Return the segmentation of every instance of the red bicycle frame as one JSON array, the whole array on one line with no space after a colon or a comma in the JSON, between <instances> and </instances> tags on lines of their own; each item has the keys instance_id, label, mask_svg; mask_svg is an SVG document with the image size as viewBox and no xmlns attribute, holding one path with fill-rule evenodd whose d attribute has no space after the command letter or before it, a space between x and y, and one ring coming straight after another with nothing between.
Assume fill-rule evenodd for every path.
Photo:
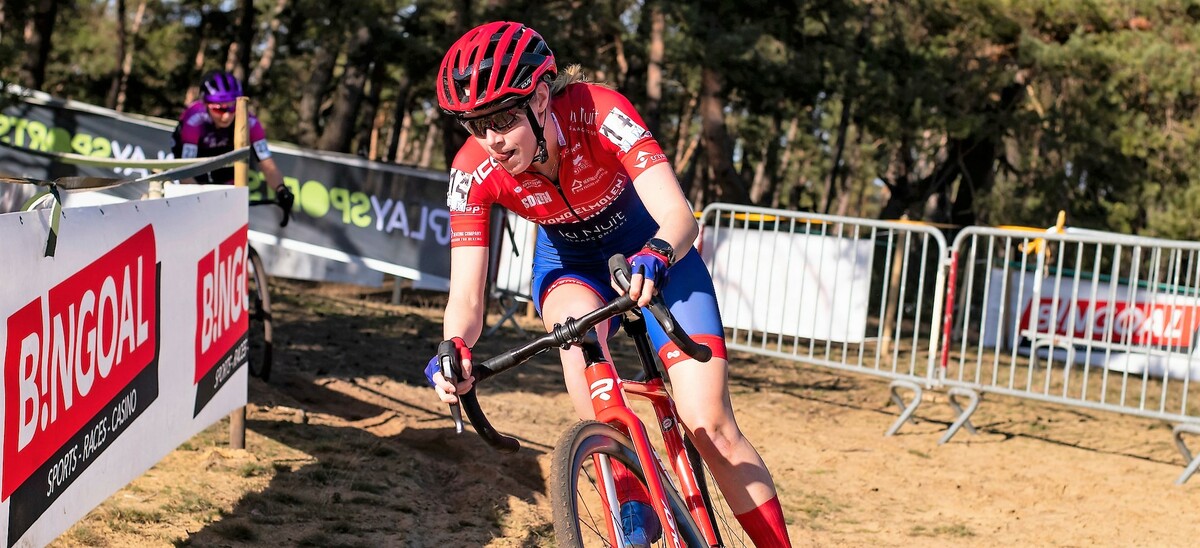
<instances>
[{"instance_id":1,"label":"red bicycle frame","mask_svg":"<svg viewBox=\"0 0 1200 548\"><path fill-rule=\"evenodd\" d=\"M666 450L679 483L678 489L694 521L698 526L709 546L718 546L717 537L684 445L684 437L673 401L667 391L662 378L654 378L645 382L627 381L620 378L612 364L606 361L597 361L587 365L585 372L597 421L612 425L629 434L645 476L644 480L652 498L659 502L655 505L663 531L663 537L674 547L683 548L662 483L664 466L652 447L644 424L628 405L625 393L642 397L650 401L656 415ZM600 488L604 504L610 504L606 485L601 483ZM597 477L604 477L601 464L597 461ZM609 533L616 539L616 533L609 519ZM608 516L617 515L609 509Z\"/></svg>"}]
</instances>

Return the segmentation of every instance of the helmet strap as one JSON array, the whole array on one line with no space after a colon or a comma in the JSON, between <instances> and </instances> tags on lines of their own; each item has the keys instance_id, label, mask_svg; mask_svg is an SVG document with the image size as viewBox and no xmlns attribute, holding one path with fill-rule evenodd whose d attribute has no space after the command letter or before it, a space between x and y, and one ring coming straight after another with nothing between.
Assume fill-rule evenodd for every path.
<instances>
[{"instance_id":1,"label":"helmet strap","mask_svg":"<svg viewBox=\"0 0 1200 548\"><path fill-rule=\"evenodd\" d=\"M537 150L532 160L537 163L543 163L547 161L548 157L548 153L542 125L538 121L532 108L527 102L525 108L527 117L537 140Z\"/></svg>"}]
</instances>

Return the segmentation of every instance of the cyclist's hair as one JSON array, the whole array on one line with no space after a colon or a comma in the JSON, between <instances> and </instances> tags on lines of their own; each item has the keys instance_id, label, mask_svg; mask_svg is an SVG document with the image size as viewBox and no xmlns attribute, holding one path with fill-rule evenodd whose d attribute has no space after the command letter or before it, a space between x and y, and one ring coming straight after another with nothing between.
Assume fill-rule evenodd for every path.
<instances>
[{"instance_id":1,"label":"cyclist's hair","mask_svg":"<svg viewBox=\"0 0 1200 548\"><path fill-rule=\"evenodd\" d=\"M578 64L573 64L562 69L550 84L550 96L556 96L562 92L570 85L576 83L591 83L614 89L614 86L606 82L593 82L589 76L584 73L584 69Z\"/></svg>"}]
</instances>

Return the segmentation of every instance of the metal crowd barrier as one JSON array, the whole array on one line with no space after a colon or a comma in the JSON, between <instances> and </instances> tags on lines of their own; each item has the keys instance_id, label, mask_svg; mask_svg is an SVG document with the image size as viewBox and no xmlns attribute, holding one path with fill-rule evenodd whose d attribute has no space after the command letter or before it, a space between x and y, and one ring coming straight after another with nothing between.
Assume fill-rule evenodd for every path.
<instances>
[{"instance_id":1,"label":"metal crowd barrier","mask_svg":"<svg viewBox=\"0 0 1200 548\"><path fill-rule=\"evenodd\" d=\"M526 333L515 319L515 315L523 308L531 305L533 301L531 289L532 273L532 259L535 247L537 229L536 225L503 208L497 207L493 209L491 229L492 269L493 273L489 297L496 299L502 310L499 320L487 329L484 334L490 336L506 322L510 322L521 334Z\"/></svg>"},{"instance_id":2,"label":"metal crowd barrier","mask_svg":"<svg viewBox=\"0 0 1200 548\"><path fill-rule=\"evenodd\" d=\"M1200 457L1194 458L1181 437L1185 433L1200 434L1200 344L1200 243L1174 241L1079 230L1033 234L1027 231L974 227L959 232L951 248L953 264L947 305L955 314L946 322L952 333L943 351L939 384L970 395L977 404L979 393L987 392L1088 409L1110 411L1176 423L1173 436L1188 465L1176 483L1183 484L1200 466ZM956 423L966 422L973 408L962 414Z\"/></svg>"},{"instance_id":3,"label":"metal crowd barrier","mask_svg":"<svg viewBox=\"0 0 1200 548\"><path fill-rule=\"evenodd\" d=\"M917 223L877 221L726 204L711 204L701 214L700 253L711 271L727 334L727 347L742 351L891 379L891 397L903 410L886 434L891 436L910 418L922 400L922 390L934 385L943 314L946 239L938 229ZM898 391L911 390L913 395L906 404Z\"/></svg>"}]
</instances>

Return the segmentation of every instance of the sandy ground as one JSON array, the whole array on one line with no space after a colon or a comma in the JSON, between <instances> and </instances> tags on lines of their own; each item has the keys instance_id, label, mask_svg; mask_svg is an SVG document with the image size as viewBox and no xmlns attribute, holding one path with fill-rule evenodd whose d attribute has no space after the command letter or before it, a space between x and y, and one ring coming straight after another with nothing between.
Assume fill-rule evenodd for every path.
<instances>
[{"instance_id":1,"label":"sandy ground","mask_svg":"<svg viewBox=\"0 0 1200 548\"><path fill-rule=\"evenodd\" d=\"M498 455L471 432L455 435L447 413L424 383L420 371L441 335L437 297L406 292L403 306L390 305L390 291L281 281L273 286L278 355L271 384L251 380L247 450L228 449L228 424L217 424L189 441L63 534L54 546L294 546L517 547L554 545L547 482L554 443L574 419L555 363L544 356L483 386L481 401L497 428L521 439L524 448L515 455ZM943 393L927 393L915 421L890 438L883 435L900 411L890 403L886 381L735 353L731 386L740 424L762 453L776 480L795 546L1195 546L1200 527L1194 514L1200 503L1200 478L1180 487L1173 484L1184 464L1172 441L1168 424L1100 412L1081 411L1000 397L986 399L973 419L978 434L960 433L944 446L937 443L953 417ZM488 355L524 340L510 324L475 348L477 355Z\"/></svg>"}]
</instances>

